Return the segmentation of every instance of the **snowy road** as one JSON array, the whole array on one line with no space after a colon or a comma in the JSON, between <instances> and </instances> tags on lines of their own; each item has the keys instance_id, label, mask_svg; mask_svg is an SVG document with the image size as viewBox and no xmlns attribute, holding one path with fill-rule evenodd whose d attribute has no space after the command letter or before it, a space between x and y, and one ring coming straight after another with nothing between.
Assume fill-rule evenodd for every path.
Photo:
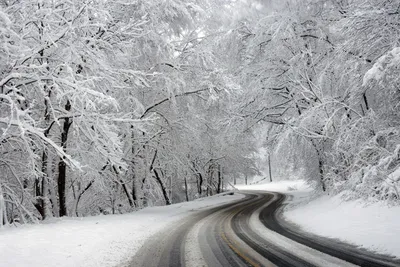
<instances>
[{"instance_id":1,"label":"snowy road","mask_svg":"<svg viewBox=\"0 0 400 267\"><path fill-rule=\"evenodd\" d=\"M130 266L268 266L400 266L400 263L384 257L370 254L348 245L325 239L310 236L287 224L276 215L285 196L277 193L256 192L243 192L247 197L222 206L199 212L189 218L175 224L146 242L131 261Z\"/></svg>"}]
</instances>

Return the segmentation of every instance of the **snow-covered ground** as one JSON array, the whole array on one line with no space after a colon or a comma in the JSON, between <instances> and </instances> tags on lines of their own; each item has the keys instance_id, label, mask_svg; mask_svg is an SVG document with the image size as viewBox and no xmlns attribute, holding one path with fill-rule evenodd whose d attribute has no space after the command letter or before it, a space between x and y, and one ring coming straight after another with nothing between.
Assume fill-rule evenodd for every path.
<instances>
[{"instance_id":1,"label":"snow-covered ground","mask_svg":"<svg viewBox=\"0 0 400 267\"><path fill-rule=\"evenodd\" d=\"M384 254L390 254L400 258L400 207L388 207L388 205L376 203L367 205L361 201L344 201L338 196L323 196L310 201L306 204L301 204L294 208L288 210L283 214L287 220L294 222L307 231L315 234L329 237L338 238L347 242Z\"/></svg>"},{"instance_id":2,"label":"snow-covered ground","mask_svg":"<svg viewBox=\"0 0 400 267\"><path fill-rule=\"evenodd\" d=\"M304 194L304 193L311 192L312 190L307 184L307 183L302 180L296 180L294 181L281 181L269 183L269 182L257 184L245 185L236 185L235 187L240 190L255 190L268 191L285 193L296 192L300 192Z\"/></svg>"},{"instance_id":3,"label":"snow-covered ground","mask_svg":"<svg viewBox=\"0 0 400 267\"><path fill-rule=\"evenodd\" d=\"M112 215L83 218L65 218L37 225L29 225L18 228L12 228L0 229L0 267L21 267L25 266L36 267L54 266L63 267L78 266L97 267L116 266L125 262L141 247L147 238L161 230L169 224L184 218L199 210L236 200L245 197L241 194L225 195L219 195L190 202L176 204L169 206L148 208L125 215Z\"/></svg>"},{"instance_id":4,"label":"snow-covered ground","mask_svg":"<svg viewBox=\"0 0 400 267\"><path fill-rule=\"evenodd\" d=\"M360 200L356 201L343 201L340 196L322 196L316 197L312 194L312 190L303 181L283 181L257 185L237 186L239 190L264 190L287 193L294 197L286 201L290 204L284 213L284 218L300 226L304 230L322 236L336 238L380 253L389 254L400 257L400 207L389 207L382 203L366 204Z\"/></svg>"},{"instance_id":5,"label":"snow-covered ground","mask_svg":"<svg viewBox=\"0 0 400 267\"><path fill-rule=\"evenodd\" d=\"M58 266L62 267L77 266L116 266L125 262L141 247L147 238L161 230L169 224L184 218L199 210L243 198L241 194L218 196L196 200L192 202L175 204L170 206L147 208L130 214L101 216L82 218L63 218L37 225L29 225L16 228L0 229L0 267L17 266ZM306 231L323 236L338 238L379 252L391 254L400 257L400 207L388 207L382 204L371 204L367 206L359 201L343 202L339 196L334 197L326 196L310 198L312 191L303 181L283 181L258 185L236 186L241 190L263 190L287 193L293 195L292 199L288 200L292 205L283 213L286 219L299 225Z\"/></svg>"}]
</instances>

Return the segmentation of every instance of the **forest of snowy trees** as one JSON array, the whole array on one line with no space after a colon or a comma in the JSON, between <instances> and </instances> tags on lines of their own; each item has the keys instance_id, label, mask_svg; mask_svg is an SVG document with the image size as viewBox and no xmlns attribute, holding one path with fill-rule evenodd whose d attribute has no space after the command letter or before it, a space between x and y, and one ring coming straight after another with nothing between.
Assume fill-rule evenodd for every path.
<instances>
[{"instance_id":1,"label":"forest of snowy trees","mask_svg":"<svg viewBox=\"0 0 400 267\"><path fill-rule=\"evenodd\" d=\"M395 202L399 200L400 164L400 101L399 80L400 50L400 0L312 0L300 1L162 0L89 1L85 0L1 0L0 8L0 224L35 222L51 217L96 215L102 213L121 213L147 206L175 203L221 192L226 185L239 177L248 177L259 173L257 154L258 135L265 137L263 144L272 158L274 176L282 178L295 176L313 181L317 189L333 193L347 192L347 197L362 197Z\"/></svg>"}]
</instances>

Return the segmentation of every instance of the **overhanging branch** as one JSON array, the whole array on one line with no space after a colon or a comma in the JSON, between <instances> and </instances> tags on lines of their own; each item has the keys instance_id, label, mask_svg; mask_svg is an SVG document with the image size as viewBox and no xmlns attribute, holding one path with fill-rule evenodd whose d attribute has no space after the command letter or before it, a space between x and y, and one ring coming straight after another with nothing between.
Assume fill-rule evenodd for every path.
<instances>
[{"instance_id":1,"label":"overhanging branch","mask_svg":"<svg viewBox=\"0 0 400 267\"><path fill-rule=\"evenodd\" d=\"M165 102L169 101L171 98L172 97L167 97L153 104L146 108L142 115L141 115L140 119L143 119L151 110L164 103ZM200 92L208 90L208 88L203 88L205 89L201 89L193 91L192 91L176 94L173 96L176 98L184 96L187 96L192 94L196 94Z\"/></svg>"}]
</instances>

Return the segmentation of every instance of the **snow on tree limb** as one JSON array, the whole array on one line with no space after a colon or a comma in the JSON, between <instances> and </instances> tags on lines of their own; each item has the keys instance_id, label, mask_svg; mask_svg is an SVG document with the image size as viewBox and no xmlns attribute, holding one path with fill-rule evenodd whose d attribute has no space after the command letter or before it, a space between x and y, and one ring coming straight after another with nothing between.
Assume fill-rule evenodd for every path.
<instances>
[{"instance_id":1,"label":"snow on tree limb","mask_svg":"<svg viewBox=\"0 0 400 267\"><path fill-rule=\"evenodd\" d=\"M395 47L384 55L380 57L377 61L373 66L373 67L366 72L363 78L363 84L361 85L365 86L370 82L373 80L380 81L388 74L388 72L397 67L400 66L400 47Z\"/></svg>"}]
</instances>

